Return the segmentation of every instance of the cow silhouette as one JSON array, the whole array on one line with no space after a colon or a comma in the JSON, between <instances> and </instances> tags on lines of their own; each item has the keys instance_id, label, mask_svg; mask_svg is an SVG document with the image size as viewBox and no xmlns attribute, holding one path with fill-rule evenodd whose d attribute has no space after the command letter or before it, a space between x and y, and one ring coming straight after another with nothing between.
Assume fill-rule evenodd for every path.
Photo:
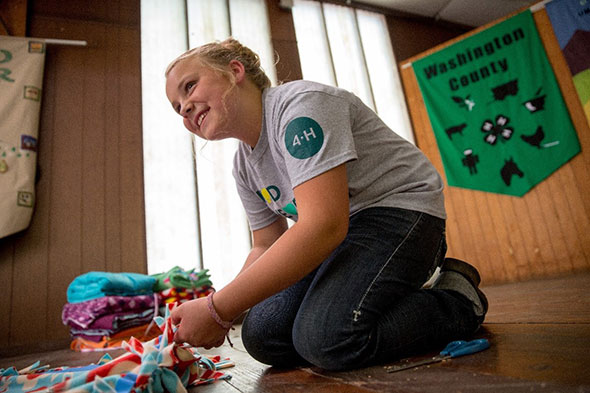
<instances>
[{"instance_id":1,"label":"cow silhouette","mask_svg":"<svg viewBox=\"0 0 590 393\"><path fill-rule=\"evenodd\" d=\"M451 141L452 139L452 135L456 133L460 133L458 134L462 135L463 128L464 129L467 125L466 123L463 123L456 126L452 126L452 127L446 129L445 131L448 136Z\"/></svg>"}]
</instances>

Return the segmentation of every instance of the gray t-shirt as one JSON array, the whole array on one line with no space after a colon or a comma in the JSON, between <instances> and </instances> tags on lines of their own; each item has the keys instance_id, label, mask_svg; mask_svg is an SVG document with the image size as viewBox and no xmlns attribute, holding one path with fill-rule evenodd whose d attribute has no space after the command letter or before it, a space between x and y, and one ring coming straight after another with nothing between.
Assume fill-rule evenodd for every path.
<instances>
[{"instance_id":1,"label":"gray t-shirt","mask_svg":"<svg viewBox=\"0 0 590 393\"><path fill-rule=\"evenodd\" d=\"M260 229L273 223L279 214L297 220L297 212L293 188L345 162L349 185L350 215L362 209L379 206L403 208L427 213L442 218L446 218L442 191L443 183L437 171L419 149L389 129L371 109L364 105L359 98L345 90L307 81L296 81L263 90L263 118L261 134L254 149L242 142L235 155L233 173L252 230ZM321 192L316 197L324 198Z\"/></svg>"}]
</instances>

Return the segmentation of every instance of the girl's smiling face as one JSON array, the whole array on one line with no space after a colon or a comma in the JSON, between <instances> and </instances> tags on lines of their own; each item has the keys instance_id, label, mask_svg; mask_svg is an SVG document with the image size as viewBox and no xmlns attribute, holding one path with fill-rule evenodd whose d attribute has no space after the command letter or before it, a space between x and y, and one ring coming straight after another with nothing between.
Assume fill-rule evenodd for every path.
<instances>
[{"instance_id":1,"label":"girl's smiling face","mask_svg":"<svg viewBox=\"0 0 590 393\"><path fill-rule=\"evenodd\" d=\"M207 140L218 140L230 137L229 117L233 103L231 91L235 86L227 77L202 64L194 59L187 59L175 65L168 74L166 84L166 94L174 109L178 113L184 118L183 123L188 130L200 137ZM230 64L228 71L232 69Z\"/></svg>"}]
</instances>

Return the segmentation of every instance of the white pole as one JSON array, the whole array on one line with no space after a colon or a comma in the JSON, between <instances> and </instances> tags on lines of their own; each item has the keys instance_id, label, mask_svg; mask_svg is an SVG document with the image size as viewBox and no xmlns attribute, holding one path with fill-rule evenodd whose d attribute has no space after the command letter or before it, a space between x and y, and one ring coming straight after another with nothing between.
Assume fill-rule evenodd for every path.
<instances>
[{"instance_id":1,"label":"white pole","mask_svg":"<svg viewBox=\"0 0 590 393\"><path fill-rule=\"evenodd\" d=\"M87 41L81 40L67 40L63 39L43 38L37 38L42 41L43 41L47 44L63 45L78 46L88 46Z\"/></svg>"}]
</instances>

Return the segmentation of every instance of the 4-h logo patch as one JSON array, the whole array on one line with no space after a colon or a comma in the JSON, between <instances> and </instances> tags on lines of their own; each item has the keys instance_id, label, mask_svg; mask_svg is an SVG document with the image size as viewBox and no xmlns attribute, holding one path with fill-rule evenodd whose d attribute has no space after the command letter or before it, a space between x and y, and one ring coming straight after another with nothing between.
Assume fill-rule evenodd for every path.
<instances>
[{"instance_id":1,"label":"4-h logo patch","mask_svg":"<svg viewBox=\"0 0 590 393\"><path fill-rule=\"evenodd\" d=\"M577 136L537 31L530 11L526 11L413 63L413 67L422 93L441 155L448 185L517 196L523 195L578 153L580 148Z\"/></svg>"},{"instance_id":2,"label":"4-h logo patch","mask_svg":"<svg viewBox=\"0 0 590 393\"><path fill-rule=\"evenodd\" d=\"M285 144L288 151L294 158L303 159L309 158L316 154L323 147L324 137L323 131L319 124L314 120L308 117L298 117L290 122L287 127L285 134Z\"/></svg>"}]
</instances>

